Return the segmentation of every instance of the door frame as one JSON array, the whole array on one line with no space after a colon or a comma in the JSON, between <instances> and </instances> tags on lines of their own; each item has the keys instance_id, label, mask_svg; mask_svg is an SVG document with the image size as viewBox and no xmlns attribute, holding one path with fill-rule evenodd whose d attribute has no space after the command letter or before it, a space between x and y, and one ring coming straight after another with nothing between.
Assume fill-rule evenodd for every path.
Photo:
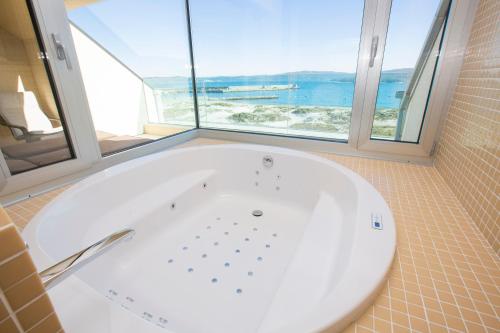
<instances>
[{"instance_id":1,"label":"door frame","mask_svg":"<svg viewBox=\"0 0 500 333\"><path fill-rule=\"evenodd\" d=\"M21 173L12 175L6 164L3 154L0 154L0 166L2 170L0 177L1 194L16 192L25 188L40 184L53 179L74 173L88 168L100 158L97 142L86 98L80 71L76 58L69 27L64 21L66 16L63 1L37 0L26 0L33 24L38 33L44 48L49 70L48 77L56 90L53 94L60 107L59 111L64 119L63 123L66 132L74 153L74 158ZM57 34L65 47L66 54L72 63L72 68L68 69L65 61L58 60L52 39L50 34Z\"/></svg>"},{"instance_id":2,"label":"door frame","mask_svg":"<svg viewBox=\"0 0 500 333\"><path fill-rule=\"evenodd\" d=\"M392 0L379 0L377 12L377 22L373 31L373 36L379 36L379 50L375 59L373 67L368 69L368 76L357 147L361 151L367 151L380 153L403 154L420 157L432 156L438 139L438 130L442 125L451 101L460 70L474 17L471 13L475 13L479 0L452 0L450 6L440 52L428 101L427 109L423 120L420 139L418 143L378 140L371 139L371 134L374 117L376 102L390 15Z\"/></svg>"}]
</instances>

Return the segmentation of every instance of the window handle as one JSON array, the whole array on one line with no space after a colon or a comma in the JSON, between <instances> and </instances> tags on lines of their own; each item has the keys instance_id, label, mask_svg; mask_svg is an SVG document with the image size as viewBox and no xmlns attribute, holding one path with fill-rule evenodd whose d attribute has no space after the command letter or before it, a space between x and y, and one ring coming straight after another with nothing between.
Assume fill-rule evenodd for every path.
<instances>
[{"instance_id":1,"label":"window handle","mask_svg":"<svg viewBox=\"0 0 500 333\"><path fill-rule=\"evenodd\" d=\"M56 49L56 53L57 59L61 61L65 61L68 70L72 70L72 65L70 60L68 56L64 45L60 39L60 38L58 34L52 34L52 38L54 45Z\"/></svg>"},{"instance_id":2,"label":"window handle","mask_svg":"<svg viewBox=\"0 0 500 333\"><path fill-rule=\"evenodd\" d=\"M371 43L370 56L369 67L373 67L375 59L377 55L378 45L379 40L379 36L374 36L372 39Z\"/></svg>"}]
</instances>

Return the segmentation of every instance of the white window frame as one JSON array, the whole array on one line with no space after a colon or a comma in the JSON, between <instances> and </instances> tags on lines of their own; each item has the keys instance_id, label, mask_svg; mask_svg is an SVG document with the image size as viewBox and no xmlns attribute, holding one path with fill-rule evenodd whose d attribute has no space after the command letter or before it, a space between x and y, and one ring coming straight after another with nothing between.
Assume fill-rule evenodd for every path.
<instances>
[{"instance_id":1,"label":"white window frame","mask_svg":"<svg viewBox=\"0 0 500 333\"><path fill-rule=\"evenodd\" d=\"M371 40L373 36L379 36L379 48L372 68L368 67L368 75L363 108L357 141L357 148L361 151L379 152L419 157L431 157L436 143L438 130L440 122L447 110L458 75L469 34L473 16L478 0L452 0L447 21L432 87L430 92L429 101L423 122L419 143L412 143L371 139L371 135L373 123L380 76L381 72L392 2L391 0L378 0L377 19L371 36L364 36Z\"/></svg>"},{"instance_id":2,"label":"white window frame","mask_svg":"<svg viewBox=\"0 0 500 333\"><path fill-rule=\"evenodd\" d=\"M390 15L392 0L365 0L365 5L362 25L350 130L347 145L345 142L313 137L298 137L265 133L258 133L210 128L199 128L201 135L210 138L269 144L312 150L410 162L431 164L434 148L456 84L477 5L480 0L452 0L446 26L429 100L422 127L419 143L411 143L394 141L372 140L371 135L375 106ZM372 37L379 36L378 49L373 66L369 67ZM192 37L196 44L196 36Z\"/></svg>"},{"instance_id":3,"label":"white window frame","mask_svg":"<svg viewBox=\"0 0 500 333\"><path fill-rule=\"evenodd\" d=\"M54 83L62 110L58 110L65 116L65 128L71 141L75 157L76 158L13 175L11 174L4 159L3 154L0 154L0 164L2 171L0 179L2 194L15 192L24 188L42 183L55 178L75 173L89 167L96 161L97 143L95 137L92 133L93 127L89 115L87 103L78 66L73 65L72 70L68 69L65 62L57 60L55 47L50 37L52 33L57 34L65 47L66 53L70 60L76 59L73 47L67 47L72 43L68 36L68 27L55 21L43 19L50 13L50 17L66 14L60 11L60 7L56 1L32 1L33 8L38 26L34 28L39 30L45 49Z\"/></svg>"}]
</instances>

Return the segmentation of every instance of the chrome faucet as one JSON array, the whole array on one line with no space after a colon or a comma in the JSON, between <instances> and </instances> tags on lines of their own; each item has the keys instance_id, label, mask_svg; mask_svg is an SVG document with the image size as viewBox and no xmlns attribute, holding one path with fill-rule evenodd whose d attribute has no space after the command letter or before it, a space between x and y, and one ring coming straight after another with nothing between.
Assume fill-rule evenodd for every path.
<instances>
[{"instance_id":1,"label":"chrome faucet","mask_svg":"<svg viewBox=\"0 0 500 333\"><path fill-rule=\"evenodd\" d=\"M110 249L122 241L129 240L134 236L135 232L133 229L126 229L112 234L95 243L48 268L39 273L45 288L48 289L56 285L72 274Z\"/></svg>"}]
</instances>

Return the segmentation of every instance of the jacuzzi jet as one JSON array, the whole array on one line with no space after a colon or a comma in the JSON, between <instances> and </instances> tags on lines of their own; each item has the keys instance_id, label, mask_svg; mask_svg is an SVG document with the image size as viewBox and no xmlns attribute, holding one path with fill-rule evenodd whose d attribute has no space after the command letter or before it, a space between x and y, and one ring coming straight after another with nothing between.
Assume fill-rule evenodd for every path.
<instances>
[{"instance_id":1,"label":"jacuzzi jet","mask_svg":"<svg viewBox=\"0 0 500 333\"><path fill-rule=\"evenodd\" d=\"M262 216L263 214L264 213L260 210L254 210L252 213L253 216L258 217Z\"/></svg>"}]
</instances>

